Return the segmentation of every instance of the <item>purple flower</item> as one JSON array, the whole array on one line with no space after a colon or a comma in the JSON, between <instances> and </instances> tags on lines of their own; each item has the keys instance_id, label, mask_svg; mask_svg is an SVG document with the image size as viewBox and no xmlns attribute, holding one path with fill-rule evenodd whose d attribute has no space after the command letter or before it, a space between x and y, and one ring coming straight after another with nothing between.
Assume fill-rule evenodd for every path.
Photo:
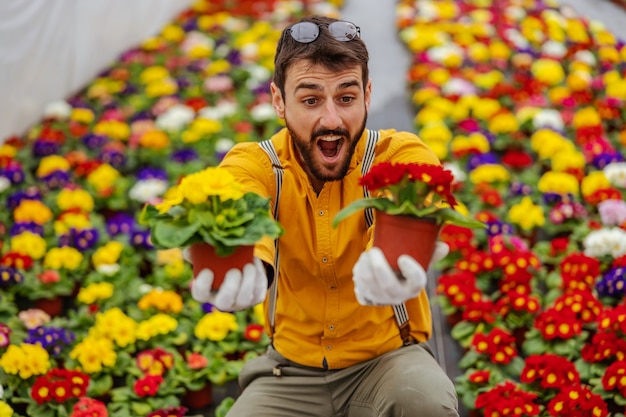
<instances>
[{"instance_id":1,"label":"purple flower","mask_svg":"<svg viewBox=\"0 0 626 417\"><path fill-rule=\"evenodd\" d=\"M34 222L16 222L11 226L10 235L15 236L20 234L24 232L30 232L39 236L43 236L44 232L43 226L38 224Z\"/></svg>"},{"instance_id":2,"label":"purple flower","mask_svg":"<svg viewBox=\"0 0 626 417\"><path fill-rule=\"evenodd\" d=\"M7 287L11 285L17 284L21 284L24 280L22 273L15 269L11 267L1 266L0 264L0 287Z\"/></svg>"},{"instance_id":3,"label":"purple flower","mask_svg":"<svg viewBox=\"0 0 626 417\"><path fill-rule=\"evenodd\" d=\"M41 201L41 194L38 188L34 187L30 187L25 190L21 190L14 193L9 196L7 200L7 205L10 210L13 210L21 204L22 200L27 199L32 200L36 200Z\"/></svg>"},{"instance_id":4,"label":"purple flower","mask_svg":"<svg viewBox=\"0 0 626 417\"><path fill-rule=\"evenodd\" d=\"M623 297L626 292L626 269L621 267L616 267L608 271L596 284L596 288L600 297Z\"/></svg>"},{"instance_id":5,"label":"purple flower","mask_svg":"<svg viewBox=\"0 0 626 417\"><path fill-rule=\"evenodd\" d=\"M154 248L150 241L150 230L132 230L131 237L130 241L133 246L138 247L142 247L148 249Z\"/></svg>"},{"instance_id":6,"label":"purple flower","mask_svg":"<svg viewBox=\"0 0 626 417\"><path fill-rule=\"evenodd\" d=\"M468 171L472 171L479 166L487 164L498 164L499 161L496 155L490 152L486 152L488 153L478 154L472 155L468 160L467 165Z\"/></svg>"},{"instance_id":7,"label":"purple flower","mask_svg":"<svg viewBox=\"0 0 626 417\"><path fill-rule=\"evenodd\" d=\"M64 171L56 170L41 178L46 185L50 189L58 189L63 187L69 183L70 177L69 173Z\"/></svg>"},{"instance_id":8,"label":"purple flower","mask_svg":"<svg viewBox=\"0 0 626 417\"><path fill-rule=\"evenodd\" d=\"M109 140L106 136L93 134L90 133L83 136L81 140L89 149L98 149L105 145Z\"/></svg>"},{"instance_id":9,"label":"purple flower","mask_svg":"<svg viewBox=\"0 0 626 417\"><path fill-rule=\"evenodd\" d=\"M75 340L75 335L68 330L63 328L41 326L28 331L28 336L25 338L24 343L33 344L39 344L54 356L57 356L62 353L63 348L69 345Z\"/></svg>"},{"instance_id":10,"label":"purple flower","mask_svg":"<svg viewBox=\"0 0 626 417\"><path fill-rule=\"evenodd\" d=\"M8 179L13 185L22 183L24 181L25 177L21 164L17 161L11 160L4 168L0 169L0 175Z\"/></svg>"},{"instance_id":11,"label":"purple flower","mask_svg":"<svg viewBox=\"0 0 626 417\"><path fill-rule=\"evenodd\" d=\"M509 235L513 233L513 229L511 225L507 223L502 222L498 220L495 221L487 222L487 233L489 237L500 235Z\"/></svg>"},{"instance_id":12,"label":"purple flower","mask_svg":"<svg viewBox=\"0 0 626 417\"><path fill-rule=\"evenodd\" d=\"M106 149L101 152L98 158L101 162L106 163L116 168L122 167L126 163L126 158L124 154L120 151L116 149Z\"/></svg>"},{"instance_id":13,"label":"purple flower","mask_svg":"<svg viewBox=\"0 0 626 417\"><path fill-rule=\"evenodd\" d=\"M510 185L509 192L510 192L512 196L526 196L531 194L532 192L532 188L530 185L517 181L513 181Z\"/></svg>"},{"instance_id":14,"label":"purple flower","mask_svg":"<svg viewBox=\"0 0 626 417\"><path fill-rule=\"evenodd\" d=\"M198 155L196 151L192 149L181 149L176 151L171 154L171 160L178 163L182 164L190 162L194 160L198 159Z\"/></svg>"},{"instance_id":15,"label":"purple flower","mask_svg":"<svg viewBox=\"0 0 626 417\"><path fill-rule=\"evenodd\" d=\"M33 156L38 158L56 154L58 154L59 150L59 144L55 142L43 139L37 139L33 145L32 152Z\"/></svg>"},{"instance_id":16,"label":"purple flower","mask_svg":"<svg viewBox=\"0 0 626 417\"><path fill-rule=\"evenodd\" d=\"M144 180L155 179L166 181L168 180L167 172L163 169L154 167L143 167L137 172L136 177L140 181Z\"/></svg>"},{"instance_id":17,"label":"purple flower","mask_svg":"<svg viewBox=\"0 0 626 417\"><path fill-rule=\"evenodd\" d=\"M106 225L107 231L111 236L115 236L119 234L129 234L133 231L135 223L134 217L129 214L122 212L118 212L109 218Z\"/></svg>"},{"instance_id":18,"label":"purple flower","mask_svg":"<svg viewBox=\"0 0 626 417\"><path fill-rule=\"evenodd\" d=\"M611 163L624 161L621 155L617 153L613 152L614 153L602 153L593 157L592 163L597 169L601 170L607 165Z\"/></svg>"},{"instance_id":19,"label":"purple flower","mask_svg":"<svg viewBox=\"0 0 626 417\"><path fill-rule=\"evenodd\" d=\"M93 248L98 241L100 235L97 228L90 228L79 230L72 228L68 233L64 234L59 237L59 246L70 246L83 251Z\"/></svg>"}]
</instances>

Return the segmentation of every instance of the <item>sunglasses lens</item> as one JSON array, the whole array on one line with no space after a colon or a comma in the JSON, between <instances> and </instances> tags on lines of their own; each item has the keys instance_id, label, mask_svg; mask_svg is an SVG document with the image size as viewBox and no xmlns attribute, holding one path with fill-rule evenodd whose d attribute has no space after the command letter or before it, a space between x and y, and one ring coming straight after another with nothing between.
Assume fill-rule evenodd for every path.
<instances>
[{"instance_id":1,"label":"sunglasses lens","mask_svg":"<svg viewBox=\"0 0 626 417\"><path fill-rule=\"evenodd\" d=\"M309 43L315 41L319 35L319 28L317 24L310 22L302 22L294 25L290 28L290 32L293 39L301 43Z\"/></svg>"},{"instance_id":2,"label":"sunglasses lens","mask_svg":"<svg viewBox=\"0 0 626 417\"><path fill-rule=\"evenodd\" d=\"M357 27L353 23L342 21L334 22L329 25L328 28L332 36L336 39L342 41L348 41L359 38L359 32Z\"/></svg>"}]
</instances>

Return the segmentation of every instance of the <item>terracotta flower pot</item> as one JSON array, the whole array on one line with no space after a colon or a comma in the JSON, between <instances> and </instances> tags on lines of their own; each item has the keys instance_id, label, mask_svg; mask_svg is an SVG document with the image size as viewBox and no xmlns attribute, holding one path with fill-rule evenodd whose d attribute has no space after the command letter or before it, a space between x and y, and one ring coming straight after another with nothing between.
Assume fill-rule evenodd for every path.
<instances>
[{"instance_id":1,"label":"terracotta flower pot","mask_svg":"<svg viewBox=\"0 0 626 417\"><path fill-rule=\"evenodd\" d=\"M410 255L420 263L425 270L427 270L434 251L439 232L441 227L433 219L423 218L419 218L401 215L390 215L380 210L375 212L376 219L374 233L374 246L381 249L390 265L394 271L399 272L397 260L400 255L405 254Z\"/></svg>"},{"instance_id":2,"label":"terracotta flower pot","mask_svg":"<svg viewBox=\"0 0 626 417\"><path fill-rule=\"evenodd\" d=\"M213 397L212 384L208 382L205 386L197 390L187 390L181 399L181 403L190 409L197 410L205 407L212 403Z\"/></svg>"},{"instance_id":3,"label":"terracotta flower pot","mask_svg":"<svg viewBox=\"0 0 626 417\"><path fill-rule=\"evenodd\" d=\"M34 301L34 308L40 309L48 314L49 316L54 317L58 316L62 313L63 309L63 300L61 296L57 296L52 298L46 298L38 299Z\"/></svg>"},{"instance_id":4,"label":"terracotta flower pot","mask_svg":"<svg viewBox=\"0 0 626 417\"><path fill-rule=\"evenodd\" d=\"M212 289L217 290L221 285L224 279L226 272L233 268L242 269L248 263L252 263L254 246L239 246L231 255L225 256L221 256L217 255L213 246L205 243L197 243L190 246L190 255L194 276L198 275L202 269L210 269L214 274L214 280L212 284Z\"/></svg>"}]
</instances>

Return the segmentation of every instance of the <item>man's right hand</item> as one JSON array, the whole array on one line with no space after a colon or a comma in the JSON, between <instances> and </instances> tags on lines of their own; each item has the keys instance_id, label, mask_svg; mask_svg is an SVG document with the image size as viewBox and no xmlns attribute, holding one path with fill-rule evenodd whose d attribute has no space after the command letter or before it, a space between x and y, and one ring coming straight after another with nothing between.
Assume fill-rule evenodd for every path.
<instances>
[{"instance_id":1,"label":"man's right hand","mask_svg":"<svg viewBox=\"0 0 626 417\"><path fill-rule=\"evenodd\" d=\"M229 270L225 275L223 283L217 291L211 290L211 286L214 279L214 272L208 269L203 269L193 280L191 286L192 297L199 302L209 302L222 311L234 311L243 310L262 302L265 298L267 290L267 279L264 266L260 259L254 258L253 263L246 264L242 270L236 269Z\"/></svg>"}]
</instances>

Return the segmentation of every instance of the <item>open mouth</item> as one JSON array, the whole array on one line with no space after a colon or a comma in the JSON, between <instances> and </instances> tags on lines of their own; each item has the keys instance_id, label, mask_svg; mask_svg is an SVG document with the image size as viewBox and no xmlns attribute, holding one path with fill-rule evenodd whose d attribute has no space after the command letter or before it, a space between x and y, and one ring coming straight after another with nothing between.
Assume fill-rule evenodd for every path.
<instances>
[{"instance_id":1,"label":"open mouth","mask_svg":"<svg viewBox=\"0 0 626 417\"><path fill-rule=\"evenodd\" d=\"M325 136L318 138L317 145L324 159L328 162L334 162L338 157L344 141L343 137L334 135L332 136Z\"/></svg>"}]
</instances>

